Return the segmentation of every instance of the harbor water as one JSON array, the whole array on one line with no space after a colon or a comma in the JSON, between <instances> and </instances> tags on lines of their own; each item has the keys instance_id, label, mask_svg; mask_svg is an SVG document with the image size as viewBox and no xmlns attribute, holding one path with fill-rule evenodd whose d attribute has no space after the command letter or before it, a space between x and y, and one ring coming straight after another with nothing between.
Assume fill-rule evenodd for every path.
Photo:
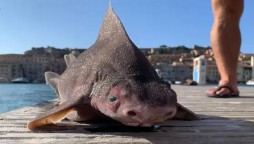
<instances>
[{"instance_id":1,"label":"harbor water","mask_svg":"<svg viewBox=\"0 0 254 144\"><path fill-rule=\"evenodd\" d=\"M45 84L0 84L0 113L8 112L9 111L20 108L33 105L57 98L56 94L55 94L54 90L51 89L51 87Z\"/></svg>"}]
</instances>

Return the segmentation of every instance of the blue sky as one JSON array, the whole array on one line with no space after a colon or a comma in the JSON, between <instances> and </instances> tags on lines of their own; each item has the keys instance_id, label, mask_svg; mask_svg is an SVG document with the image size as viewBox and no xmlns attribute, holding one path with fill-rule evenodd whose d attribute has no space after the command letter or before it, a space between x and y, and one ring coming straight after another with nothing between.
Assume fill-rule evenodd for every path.
<instances>
[{"instance_id":1,"label":"blue sky","mask_svg":"<svg viewBox=\"0 0 254 144\"><path fill-rule=\"evenodd\" d=\"M27 50L31 49L31 47L52 46L60 48L89 48L95 42L105 13L108 7L109 0L0 0L0 54L15 53L22 53ZM184 45L190 47L194 45L210 46L210 31L213 21L210 0L120 0L112 0L111 2L114 10L122 21L129 35L133 41L138 47L143 48L158 47L163 44L170 46ZM245 10L241 20L242 40L243 38L241 51L244 53L254 53L254 0L245 0Z\"/></svg>"}]
</instances>

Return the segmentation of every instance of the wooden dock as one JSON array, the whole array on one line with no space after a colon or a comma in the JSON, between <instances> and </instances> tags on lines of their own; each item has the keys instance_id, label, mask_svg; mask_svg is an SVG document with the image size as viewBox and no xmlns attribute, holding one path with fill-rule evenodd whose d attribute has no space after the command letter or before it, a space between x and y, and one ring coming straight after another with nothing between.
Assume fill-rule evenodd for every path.
<instances>
[{"instance_id":1,"label":"wooden dock","mask_svg":"<svg viewBox=\"0 0 254 144\"><path fill-rule=\"evenodd\" d=\"M160 127L156 128L136 128L126 127L114 122L97 122L92 124L71 122L66 120L58 124L58 126L52 126L48 128L48 130L33 132L29 131L26 127L26 123L40 113L41 113L52 107L53 102L45 103L32 107L28 107L16 110L6 113L0 115L0 144L36 144L43 143L62 144L85 143L137 143L180 144L237 144L254 143L254 87L240 87L241 95L239 98L221 99L206 97L204 93L207 89L211 88L211 86L182 86L172 85L173 89L175 89L178 95L178 101L196 113L201 117L201 120L195 121L180 121L172 120L161 123Z\"/></svg>"}]
</instances>

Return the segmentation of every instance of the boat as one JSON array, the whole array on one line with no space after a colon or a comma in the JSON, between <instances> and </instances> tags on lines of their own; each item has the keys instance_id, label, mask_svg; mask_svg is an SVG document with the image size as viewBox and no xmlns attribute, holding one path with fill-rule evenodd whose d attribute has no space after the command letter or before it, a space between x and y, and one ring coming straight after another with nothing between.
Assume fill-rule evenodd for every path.
<instances>
[{"instance_id":1,"label":"boat","mask_svg":"<svg viewBox=\"0 0 254 144\"><path fill-rule=\"evenodd\" d=\"M254 85L254 79L250 80L249 79L246 83L246 85Z\"/></svg>"},{"instance_id":2,"label":"boat","mask_svg":"<svg viewBox=\"0 0 254 144\"><path fill-rule=\"evenodd\" d=\"M29 80L28 79L23 77L18 77L20 78L16 78L11 81L13 83L29 83Z\"/></svg>"},{"instance_id":3,"label":"boat","mask_svg":"<svg viewBox=\"0 0 254 144\"><path fill-rule=\"evenodd\" d=\"M6 83L8 81L4 78L0 77L0 83Z\"/></svg>"},{"instance_id":4,"label":"boat","mask_svg":"<svg viewBox=\"0 0 254 144\"><path fill-rule=\"evenodd\" d=\"M175 81L175 84L180 85L183 83L180 81Z\"/></svg>"}]
</instances>

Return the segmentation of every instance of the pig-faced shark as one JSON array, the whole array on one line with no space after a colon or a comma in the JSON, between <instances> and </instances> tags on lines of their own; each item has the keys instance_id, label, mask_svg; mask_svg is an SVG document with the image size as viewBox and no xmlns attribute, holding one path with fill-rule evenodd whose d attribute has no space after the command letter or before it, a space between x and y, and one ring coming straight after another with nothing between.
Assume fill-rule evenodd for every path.
<instances>
[{"instance_id":1,"label":"pig-faced shark","mask_svg":"<svg viewBox=\"0 0 254 144\"><path fill-rule=\"evenodd\" d=\"M55 123L65 118L75 121L84 121L98 119L105 117L109 117L126 125L133 126L150 126L156 124L165 120L175 118L180 119L191 120L198 119L197 115L181 105L177 103L177 97L175 91L171 89L170 85L159 78L155 70L146 58L130 39L121 22L114 12L111 6L109 6L96 42L88 49L77 57L71 54L65 56L67 68L62 75L51 72L45 72L46 82L54 88L59 98L59 103L56 107L37 117L27 124L31 131L49 124Z\"/></svg>"}]
</instances>

